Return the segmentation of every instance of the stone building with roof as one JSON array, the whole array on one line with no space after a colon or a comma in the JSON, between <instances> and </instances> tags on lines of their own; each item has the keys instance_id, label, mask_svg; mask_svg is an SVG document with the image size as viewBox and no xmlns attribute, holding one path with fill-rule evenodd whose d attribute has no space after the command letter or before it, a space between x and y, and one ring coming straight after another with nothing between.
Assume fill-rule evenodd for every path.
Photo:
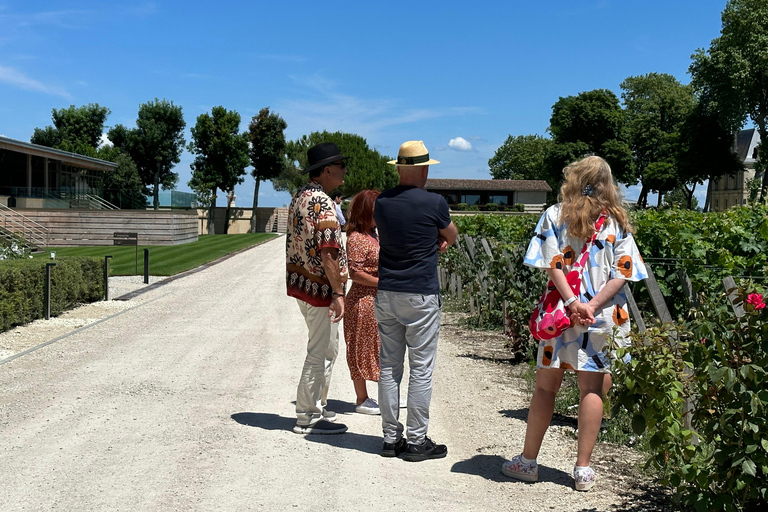
<instances>
[{"instance_id":1,"label":"stone building with roof","mask_svg":"<svg viewBox=\"0 0 768 512\"><path fill-rule=\"evenodd\" d=\"M745 168L732 176L724 176L712 182L711 211L721 211L737 205L747 205L750 192L750 181L756 178L762 180L762 174L756 177L755 164L758 158L758 146L760 142L760 137L757 129L753 128L739 131L736 135L734 142L734 151Z\"/></svg>"},{"instance_id":2,"label":"stone building with roof","mask_svg":"<svg viewBox=\"0 0 768 512\"><path fill-rule=\"evenodd\" d=\"M545 180L508 180L486 179L427 179L425 190L442 195L453 210L460 204L483 207L492 203L502 207L511 207L522 204L527 212L542 212L547 203L547 193L552 190Z\"/></svg>"}]
</instances>

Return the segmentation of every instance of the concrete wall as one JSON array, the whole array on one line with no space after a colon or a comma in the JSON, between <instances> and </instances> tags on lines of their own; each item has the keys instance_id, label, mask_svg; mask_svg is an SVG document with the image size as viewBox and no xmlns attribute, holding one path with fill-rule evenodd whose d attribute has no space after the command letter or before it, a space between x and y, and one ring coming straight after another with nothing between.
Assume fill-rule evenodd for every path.
<instances>
[{"instance_id":1,"label":"concrete wall","mask_svg":"<svg viewBox=\"0 0 768 512\"><path fill-rule=\"evenodd\" d=\"M31 210L27 209L22 212L25 217L48 228L50 232L48 247L114 245L114 232L138 232L138 245L175 245L198 241L196 212L192 210L145 211L141 210L41 210Z\"/></svg>"},{"instance_id":2,"label":"concrete wall","mask_svg":"<svg viewBox=\"0 0 768 512\"><path fill-rule=\"evenodd\" d=\"M258 207L256 214L256 232L270 232L287 233L287 207ZM250 232L251 221L253 214L253 208L246 208L234 207L229 210L228 228L227 233L232 234L246 233ZM214 212L215 234L223 234L227 212L227 207L216 207ZM198 209L198 235L208 234L208 209Z\"/></svg>"}]
</instances>

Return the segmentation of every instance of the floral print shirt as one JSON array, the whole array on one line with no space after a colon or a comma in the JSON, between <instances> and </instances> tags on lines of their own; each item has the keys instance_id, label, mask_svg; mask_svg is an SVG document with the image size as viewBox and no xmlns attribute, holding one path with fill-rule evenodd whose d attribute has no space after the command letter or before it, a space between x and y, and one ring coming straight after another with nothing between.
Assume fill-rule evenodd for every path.
<instances>
[{"instance_id":1,"label":"floral print shirt","mask_svg":"<svg viewBox=\"0 0 768 512\"><path fill-rule=\"evenodd\" d=\"M346 281L348 273L346 255L341 236L341 229L336 213L335 204L319 184L311 181L295 193L289 208L288 223L288 233L286 239L286 273L287 295L302 300L315 307L328 307L332 300L332 289L322 264L321 249L332 248L340 250L339 263L342 280Z\"/></svg>"}]
</instances>

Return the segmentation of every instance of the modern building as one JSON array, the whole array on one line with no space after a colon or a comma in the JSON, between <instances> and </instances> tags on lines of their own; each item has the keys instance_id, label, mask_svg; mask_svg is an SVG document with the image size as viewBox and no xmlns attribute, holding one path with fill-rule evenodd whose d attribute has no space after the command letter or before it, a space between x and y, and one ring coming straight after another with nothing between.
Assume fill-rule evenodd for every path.
<instances>
[{"instance_id":1,"label":"modern building","mask_svg":"<svg viewBox=\"0 0 768 512\"><path fill-rule=\"evenodd\" d=\"M106 204L101 198L103 187L103 173L116 171L117 164L99 159L8 138L0 137L0 204L20 209L33 208L105 208Z\"/></svg>"},{"instance_id":2,"label":"modern building","mask_svg":"<svg viewBox=\"0 0 768 512\"><path fill-rule=\"evenodd\" d=\"M539 212L543 210L546 204L547 196L551 189L547 182L542 180L453 179L427 179L425 190L440 194L445 198L450 207L454 209L460 204L482 207L492 203L501 207L511 207L522 204L527 212Z\"/></svg>"},{"instance_id":3,"label":"modern building","mask_svg":"<svg viewBox=\"0 0 768 512\"><path fill-rule=\"evenodd\" d=\"M139 245L175 245L197 240L197 209L156 211L141 209L123 209L102 199L104 172L115 172L117 164L99 159L21 141L0 137L0 237L21 236L31 248L90 245L113 245L120 234L133 233Z\"/></svg>"},{"instance_id":4,"label":"modern building","mask_svg":"<svg viewBox=\"0 0 768 512\"><path fill-rule=\"evenodd\" d=\"M734 206L747 204L750 193L750 184L752 180L757 179L762 180L762 173L756 176L755 165L758 158L758 148L760 141L758 130L753 128L739 131L736 135L734 142L734 151L744 166L744 170L739 171L732 176L724 176L714 181L712 185L711 211L721 211Z\"/></svg>"}]
</instances>

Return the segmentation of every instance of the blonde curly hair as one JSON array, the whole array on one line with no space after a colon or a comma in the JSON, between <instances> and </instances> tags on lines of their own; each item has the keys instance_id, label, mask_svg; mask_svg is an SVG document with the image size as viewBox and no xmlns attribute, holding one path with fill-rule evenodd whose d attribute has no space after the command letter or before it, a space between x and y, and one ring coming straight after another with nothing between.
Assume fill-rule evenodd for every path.
<instances>
[{"instance_id":1,"label":"blonde curly hair","mask_svg":"<svg viewBox=\"0 0 768 512\"><path fill-rule=\"evenodd\" d=\"M603 158L596 156L588 156L567 166L563 171L565 179L560 189L558 199L562 206L560 221L568 226L568 230L571 235L581 239L589 239L594 232L594 225L601 212L606 212L621 228L626 233L634 233L623 204L623 197L613 178L610 167Z\"/></svg>"}]
</instances>

